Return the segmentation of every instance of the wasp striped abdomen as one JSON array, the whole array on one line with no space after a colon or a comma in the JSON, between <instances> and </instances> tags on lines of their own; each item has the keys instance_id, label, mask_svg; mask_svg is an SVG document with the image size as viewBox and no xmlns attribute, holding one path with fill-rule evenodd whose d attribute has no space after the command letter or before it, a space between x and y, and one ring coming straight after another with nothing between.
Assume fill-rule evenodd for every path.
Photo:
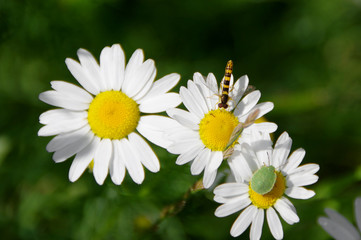
<instances>
[{"instance_id":1,"label":"wasp striped abdomen","mask_svg":"<svg viewBox=\"0 0 361 240\"><path fill-rule=\"evenodd\" d=\"M228 108L228 104L227 104L229 97L229 92L231 76L233 68L233 64L232 60L229 60L227 63L225 70L225 74L224 78L223 83L222 93L220 101L221 101L218 105L219 108L223 108L226 109Z\"/></svg>"}]
</instances>

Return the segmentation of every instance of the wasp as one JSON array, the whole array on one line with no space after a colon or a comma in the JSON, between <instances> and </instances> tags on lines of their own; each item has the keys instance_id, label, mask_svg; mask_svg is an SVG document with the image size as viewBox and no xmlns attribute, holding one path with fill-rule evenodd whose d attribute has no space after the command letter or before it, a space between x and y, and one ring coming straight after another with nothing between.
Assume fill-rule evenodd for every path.
<instances>
[{"instance_id":1,"label":"wasp","mask_svg":"<svg viewBox=\"0 0 361 240\"><path fill-rule=\"evenodd\" d=\"M222 108L227 109L229 105L227 103L229 99L229 92L231 76L233 69L233 64L232 60L229 60L227 63L225 70L224 80L223 81L222 94L220 98L220 102L218 105L219 108Z\"/></svg>"}]
</instances>

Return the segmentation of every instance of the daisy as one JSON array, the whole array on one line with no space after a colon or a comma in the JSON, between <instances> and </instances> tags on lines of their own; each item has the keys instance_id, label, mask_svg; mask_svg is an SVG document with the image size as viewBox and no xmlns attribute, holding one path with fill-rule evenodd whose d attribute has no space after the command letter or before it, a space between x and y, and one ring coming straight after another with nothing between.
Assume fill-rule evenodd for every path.
<instances>
[{"instance_id":1,"label":"daisy","mask_svg":"<svg viewBox=\"0 0 361 240\"><path fill-rule=\"evenodd\" d=\"M292 143L291 139L285 131L277 141L273 150L269 135L256 133L252 137L252 146L244 142L242 152L235 150L236 153L232 157L233 164L231 169L235 176L236 182L222 184L214 189L215 201L223 204L216 209L215 214L218 217L224 217L239 211L243 210L234 223L230 232L232 236L236 237L242 234L248 227L251 223L250 236L250 240L260 239L265 215L271 232L275 239L283 239L283 233L282 225L278 215L279 215L289 224L294 224L300 220L293 205L286 196L297 199L307 199L312 197L316 194L312 190L308 190L303 187L314 183L318 180L318 176L314 175L319 169L319 165L315 164L308 164L299 166L305 154L304 149L297 149L289 156Z\"/></svg>"},{"instance_id":2,"label":"daisy","mask_svg":"<svg viewBox=\"0 0 361 240\"><path fill-rule=\"evenodd\" d=\"M356 220L358 231L347 219L337 212L331 209L326 208L325 211L328 217L319 217L318 222L324 230L337 240L357 240L361 239L361 234L360 236L361 228L361 197L357 197L354 203Z\"/></svg>"},{"instance_id":3,"label":"daisy","mask_svg":"<svg viewBox=\"0 0 361 240\"><path fill-rule=\"evenodd\" d=\"M84 49L79 49L77 53L80 63L68 57L65 62L69 70L83 88L63 81L52 81L51 85L54 90L44 92L39 95L41 101L59 108L45 112L40 117L40 123L45 125L38 132L38 136L51 136L56 135L48 144L46 148L48 152L54 152L53 159L56 163L62 162L75 155L69 173L69 179L73 182L77 180L93 160L93 172L96 182L102 185L109 171L113 182L118 185L122 183L127 169L132 180L139 185L144 179L144 170L142 164L150 171L155 172L159 171L160 167L158 158L143 137L161 147L167 147L170 142L165 138L160 130L164 127L172 127L172 121L167 117L152 115L144 115L144 113L158 113L177 106L181 103L179 95L175 93L166 93L177 84L180 78L179 74L170 74L154 82L156 71L154 60L149 59L144 62L144 55L141 49L135 51L126 66L124 52L119 44L115 44L111 47L105 47L101 52L99 65L91 53Z\"/></svg>"},{"instance_id":4,"label":"daisy","mask_svg":"<svg viewBox=\"0 0 361 240\"><path fill-rule=\"evenodd\" d=\"M246 90L248 86L248 77L244 76L240 78L233 84L233 74L230 78L230 83L229 100L226 108L218 106L219 101L222 89L218 90L217 81L214 75L211 72L206 79L199 73L195 73L193 79L188 81L187 87L180 87L180 96L184 104L188 111L175 108L167 110L167 114L176 121L178 122L178 126L168 133L169 138L174 142L166 149L173 154L179 154L176 163L180 165L193 161L191 167L191 173L196 176L204 170L203 184L205 188L209 188L216 178L217 170L225 157L224 152L230 140L233 131L237 125L245 122L249 115L257 109L260 110L257 119L273 109L273 103L268 102L257 104L258 100L260 99L261 93L257 90L245 95ZM277 129L277 125L273 123L265 122L263 123L253 124L245 129L240 136L232 145L233 146L238 143L247 142L251 132L256 131L267 133L273 132Z\"/></svg>"}]
</instances>

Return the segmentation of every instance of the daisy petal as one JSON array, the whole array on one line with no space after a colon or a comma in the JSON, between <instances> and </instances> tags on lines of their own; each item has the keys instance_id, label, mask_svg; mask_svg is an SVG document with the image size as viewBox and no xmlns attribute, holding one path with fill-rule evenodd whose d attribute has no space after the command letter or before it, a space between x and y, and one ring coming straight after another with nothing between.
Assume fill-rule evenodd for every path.
<instances>
[{"instance_id":1,"label":"daisy petal","mask_svg":"<svg viewBox=\"0 0 361 240\"><path fill-rule=\"evenodd\" d=\"M86 110L89 108L89 103L80 102L76 101L73 99L69 99L69 97L60 93L59 92L50 90L51 91L46 91L39 94L39 99L47 104L71 110L79 111Z\"/></svg>"},{"instance_id":2,"label":"daisy petal","mask_svg":"<svg viewBox=\"0 0 361 240\"><path fill-rule=\"evenodd\" d=\"M211 150L207 148L204 148L198 155L194 160L191 166L191 171L192 175L197 175L201 173L209 162L211 157Z\"/></svg>"},{"instance_id":3,"label":"daisy petal","mask_svg":"<svg viewBox=\"0 0 361 240\"><path fill-rule=\"evenodd\" d=\"M100 91L104 91L106 90L106 86L103 79L102 79L99 66L97 62L93 56L90 52L84 49L78 49L77 54L83 69L87 74L88 79L92 81L92 82Z\"/></svg>"},{"instance_id":4,"label":"daisy petal","mask_svg":"<svg viewBox=\"0 0 361 240\"><path fill-rule=\"evenodd\" d=\"M272 234L275 239L283 239L283 229L280 220L275 211L272 207L271 207L267 209L266 214L267 220L270 230Z\"/></svg>"},{"instance_id":5,"label":"daisy petal","mask_svg":"<svg viewBox=\"0 0 361 240\"><path fill-rule=\"evenodd\" d=\"M315 194L315 192L311 190L308 190L302 187L291 187L286 189L285 194L289 196L290 197L297 199L308 199L314 196Z\"/></svg>"},{"instance_id":6,"label":"daisy petal","mask_svg":"<svg viewBox=\"0 0 361 240\"><path fill-rule=\"evenodd\" d=\"M188 110L200 119L202 119L204 115L204 114L201 107L199 106L191 93L188 89L182 86L179 93L184 104Z\"/></svg>"},{"instance_id":7,"label":"daisy petal","mask_svg":"<svg viewBox=\"0 0 361 240\"><path fill-rule=\"evenodd\" d=\"M310 185L316 182L317 182L319 177L315 175L311 175L307 174L307 175L302 174L300 175L288 175L286 178L288 188L289 187L294 187L305 186Z\"/></svg>"},{"instance_id":8,"label":"daisy petal","mask_svg":"<svg viewBox=\"0 0 361 240\"><path fill-rule=\"evenodd\" d=\"M95 137L90 144L78 153L76 155L73 161L69 171L69 180L72 182L76 181L82 174L89 165L92 160L94 157L95 152L98 147L100 140L99 138Z\"/></svg>"},{"instance_id":9,"label":"daisy petal","mask_svg":"<svg viewBox=\"0 0 361 240\"><path fill-rule=\"evenodd\" d=\"M359 231L361 228L361 197L359 197L355 199L355 204L354 202L355 208L355 216L357 224Z\"/></svg>"},{"instance_id":10,"label":"daisy petal","mask_svg":"<svg viewBox=\"0 0 361 240\"><path fill-rule=\"evenodd\" d=\"M262 209L258 209L256 214L251 225L250 235L250 239L255 240L259 240L261 236L262 232L262 230L264 219L264 210Z\"/></svg>"},{"instance_id":11,"label":"daisy petal","mask_svg":"<svg viewBox=\"0 0 361 240\"><path fill-rule=\"evenodd\" d=\"M63 95L75 101L84 103L89 104L93 99L93 97L87 92L83 89L73 84L62 81L51 81L51 87L58 92Z\"/></svg>"},{"instance_id":12,"label":"daisy petal","mask_svg":"<svg viewBox=\"0 0 361 240\"><path fill-rule=\"evenodd\" d=\"M359 236L356 238L343 226L336 222L331 219L329 219L325 217L320 217L318 220L319 225L330 235L335 239L338 240L350 240L359 239Z\"/></svg>"},{"instance_id":13,"label":"daisy petal","mask_svg":"<svg viewBox=\"0 0 361 240\"><path fill-rule=\"evenodd\" d=\"M188 81L187 84L188 89L192 95L195 102L194 104L198 104L196 105L201 109L203 114L207 114L210 109L208 109L206 102L202 94L199 89L193 81Z\"/></svg>"},{"instance_id":14,"label":"daisy petal","mask_svg":"<svg viewBox=\"0 0 361 240\"><path fill-rule=\"evenodd\" d=\"M257 213L257 207L253 206L255 205L251 205L248 207L241 213L233 224L230 232L233 237L237 237L243 233L248 227L251 223Z\"/></svg>"},{"instance_id":15,"label":"daisy petal","mask_svg":"<svg viewBox=\"0 0 361 240\"><path fill-rule=\"evenodd\" d=\"M99 93L99 89L97 86L97 84L93 83L92 79L90 79L87 75L87 74L79 63L73 59L67 58L65 61L66 64L69 70L74 77L84 88L85 89L89 92L94 95L96 95Z\"/></svg>"},{"instance_id":16,"label":"daisy petal","mask_svg":"<svg viewBox=\"0 0 361 240\"><path fill-rule=\"evenodd\" d=\"M56 163L65 161L66 160L75 154L79 152L85 148L92 140L94 138L94 134L90 131L89 130L86 134L78 138L78 141L73 143L70 143L63 148L60 149L53 154L53 159Z\"/></svg>"},{"instance_id":17,"label":"daisy petal","mask_svg":"<svg viewBox=\"0 0 361 240\"><path fill-rule=\"evenodd\" d=\"M272 133L276 131L278 126L277 125L277 124L270 122L263 122L261 123L257 123L251 124L253 125L248 128L250 128L252 127L253 129L258 131L261 132L268 133Z\"/></svg>"},{"instance_id":18,"label":"daisy petal","mask_svg":"<svg viewBox=\"0 0 361 240\"><path fill-rule=\"evenodd\" d=\"M119 146L119 143L115 143L120 141L119 140L114 140L112 141L113 153L111 159L110 158L109 170L111 177L112 181L117 185L120 185L122 182L125 176L125 165L123 160L121 157Z\"/></svg>"},{"instance_id":19,"label":"daisy petal","mask_svg":"<svg viewBox=\"0 0 361 240\"><path fill-rule=\"evenodd\" d=\"M129 81L127 78L127 82L130 83L124 90L124 91L128 96L132 98L133 97L140 92L143 88L147 86L149 91L149 89L152 86L148 84L149 82L153 83L155 75L156 70L154 61L152 59L148 59L141 65L133 75L129 76Z\"/></svg>"},{"instance_id":20,"label":"daisy petal","mask_svg":"<svg viewBox=\"0 0 361 240\"><path fill-rule=\"evenodd\" d=\"M86 124L85 126L81 128L74 131L61 134L60 134L56 136L47 144L46 149L48 152L52 152L57 151L63 148L67 145L72 144L75 142L81 141L84 136L85 135L90 131L90 127Z\"/></svg>"},{"instance_id":21,"label":"daisy petal","mask_svg":"<svg viewBox=\"0 0 361 240\"><path fill-rule=\"evenodd\" d=\"M264 103L260 103L255 106L254 109L258 109L259 110L259 114L257 115L257 119L261 118L263 116L272 110L273 110L274 106L275 105L271 102L262 102Z\"/></svg>"},{"instance_id":22,"label":"daisy petal","mask_svg":"<svg viewBox=\"0 0 361 240\"><path fill-rule=\"evenodd\" d=\"M182 165L191 161L203 150L203 148L202 144L198 144L200 145L193 146L193 148L189 149L190 150L184 152L179 155L176 161L177 166L178 165Z\"/></svg>"},{"instance_id":23,"label":"daisy petal","mask_svg":"<svg viewBox=\"0 0 361 240\"><path fill-rule=\"evenodd\" d=\"M305 150L301 148L299 148L292 153L288 159L287 163L286 164L283 168L282 171L287 174L291 171L297 168L302 161L305 155Z\"/></svg>"},{"instance_id":24,"label":"daisy petal","mask_svg":"<svg viewBox=\"0 0 361 240\"><path fill-rule=\"evenodd\" d=\"M148 140L155 144L164 148L166 148L172 144L172 141L170 141L165 133L169 130L179 127L179 124L174 120L170 118L162 116L150 115L146 115L148 116L143 116L141 117L137 127L138 132L142 135Z\"/></svg>"},{"instance_id":25,"label":"daisy petal","mask_svg":"<svg viewBox=\"0 0 361 240\"><path fill-rule=\"evenodd\" d=\"M187 139L187 140L176 142L173 144L167 147L167 151L174 154L179 154L184 153L191 150L192 149L194 149L195 145L197 149L199 148L203 149L204 148L204 144L198 139Z\"/></svg>"},{"instance_id":26,"label":"daisy petal","mask_svg":"<svg viewBox=\"0 0 361 240\"><path fill-rule=\"evenodd\" d=\"M241 195L248 192L249 190L249 186L246 184L242 183L238 183L234 182L235 183L227 183L217 186L214 190L214 194L216 195L220 195L224 197L231 197L239 195Z\"/></svg>"},{"instance_id":27,"label":"daisy petal","mask_svg":"<svg viewBox=\"0 0 361 240\"><path fill-rule=\"evenodd\" d=\"M208 165L207 165L204 172L203 180L203 184L205 188L207 188L211 187L214 182L215 179L217 174L217 171L212 171L214 172L209 171L207 168Z\"/></svg>"},{"instance_id":28,"label":"daisy petal","mask_svg":"<svg viewBox=\"0 0 361 240\"><path fill-rule=\"evenodd\" d=\"M343 216L337 212L331 209L327 208L325 210L326 214L330 217L331 220L338 224L339 224L339 226L343 228L352 236L350 239L360 239L360 236L356 228ZM343 239L347 239L346 237Z\"/></svg>"},{"instance_id":29,"label":"daisy petal","mask_svg":"<svg viewBox=\"0 0 361 240\"><path fill-rule=\"evenodd\" d=\"M251 201L249 198L249 197L240 196L240 197L233 198L232 201L226 203L218 207L215 212L215 216L220 217L224 217L230 215L243 209L249 205L250 205Z\"/></svg>"},{"instance_id":30,"label":"daisy petal","mask_svg":"<svg viewBox=\"0 0 361 240\"><path fill-rule=\"evenodd\" d=\"M102 139L99 144L94 157L94 165L93 172L96 182L100 185L102 185L108 173L109 165L113 150L112 143L110 139Z\"/></svg>"},{"instance_id":31,"label":"daisy petal","mask_svg":"<svg viewBox=\"0 0 361 240\"><path fill-rule=\"evenodd\" d=\"M239 102L234 111L234 115L237 116L241 116L246 114L256 105L259 100L261 96L259 89L248 94Z\"/></svg>"},{"instance_id":32,"label":"daisy petal","mask_svg":"<svg viewBox=\"0 0 361 240\"><path fill-rule=\"evenodd\" d=\"M299 222L299 218L293 206L294 205L289 205L289 201L286 200L289 200L283 197L281 199L277 200L274 206L283 219L289 224L291 225L295 223Z\"/></svg>"},{"instance_id":33,"label":"daisy petal","mask_svg":"<svg viewBox=\"0 0 361 240\"><path fill-rule=\"evenodd\" d=\"M175 108L171 108L166 111L169 116L177 121L182 125L186 127L194 130L198 130L199 128L199 120L195 115L190 112L181 109Z\"/></svg>"},{"instance_id":34,"label":"daisy petal","mask_svg":"<svg viewBox=\"0 0 361 240\"><path fill-rule=\"evenodd\" d=\"M83 119L77 119L77 120L70 121L72 120L66 121L62 121L57 123L51 124L46 125L39 129L38 134L38 136L51 136L64 133L70 132L81 128L88 124L87 120Z\"/></svg>"},{"instance_id":35,"label":"daisy petal","mask_svg":"<svg viewBox=\"0 0 361 240\"><path fill-rule=\"evenodd\" d=\"M131 133L128 137L131 146L134 151L135 154L139 154L139 158L141 162L146 168L152 172L158 172L160 168L160 164L158 159L156 155L152 149L139 135L135 133Z\"/></svg>"},{"instance_id":36,"label":"daisy petal","mask_svg":"<svg viewBox=\"0 0 361 240\"><path fill-rule=\"evenodd\" d=\"M233 88L233 89L230 94L231 97L235 103L238 103L241 99L243 95L247 88L249 80L247 75L245 75L241 77L234 83Z\"/></svg>"},{"instance_id":37,"label":"daisy petal","mask_svg":"<svg viewBox=\"0 0 361 240\"><path fill-rule=\"evenodd\" d=\"M122 86L122 91L126 92L125 88L128 91L129 86L135 83L131 82L132 78L137 71L138 69L142 64L144 60L144 54L142 49L137 49L132 55L128 62L128 63L125 70L125 77Z\"/></svg>"},{"instance_id":38,"label":"daisy petal","mask_svg":"<svg viewBox=\"0 0 361 240\"><path fill-rule=\"evenodd\" d=\"M61 121L83 120L85 120L86 119L88 115L86 111L74 111L66 109L53 109L45 112L40 115L39 120L41 124L53 124L57 123Z\"/></svg>"},{"instance_id":39,"label":"daisy petal","mask_svg":"<svg viewBox=\"0 0 361 240\"><path fill-rule=\"evenodd\" d=\"M223 155L222 151L212 151L211 153L211 157L208 165L209 171L216 171L219 167L223 161Z\"/></svg>"},{"instance_id":40,"label":"daisy petal","mask_svg":"<svg viewBox=\"0 0 361 240\"><path fill-rule=\"evenodd\" d=\"M168 93L160 95L159 95L142 102L139 107L139 110L144 113L155 113L162 112L168 109L176 107L181 103L181 100L179 94L175 93Z\"/></svg>"},{"instance_id":41,"label":"daisy petal","mask_svg":"<svg viewBox=\"0 0 361 240\"><path fill-rule=\"evenodd\" d=\"M283 132L280 136L276 142L273 152L272 157L272 161L271 165L272 165L276 168L278 168L280 166L284 165L285 162L289 154L292 144L292 140L289 136L287 132Z\"/></svg>"},{"instance_id":42,"label":"daisy petal","mask_svg":"<svg viewBox=\"0 0 361 240\"><path fill-rule=\"evenodd\" d=\"M318 164L306 164L289 171L288 174L289 175L293 175L300 174L298 175L307 174L315 174L320 168Z\"/></svg>"},{"instance_id":43,"label":"daisy petal","mask_svg":"<svg viewBox=\"0 0 361 240\"><path fill-rule=\"evenodd\" d=\"M139 159L138 158L133 156L133 152L131 150L131 146L128 140L124 138L119 142L118 147L120 148L121 158L122 158L129 173L131 177L135 183L140 184L143 182L144 178L145 177L144 170Z\"/></svg>"},{"instance_id":44,"label":"daisy petal","mask_svg":"<svg viewBox=\"0 0 361 240\"><path fill-rule=\"evenodd\" d=\"M117 91L119 91L124 80L124 76L125 60L124 52L119 44L115 44L111 47L105 47L102 51L100 57L100 69L104 80L108 88Z\"/></svg>"},{"instance_id":45,"label":"daisy petal","mask_svg":"<svg viewBox=\"0 0 361 240\"><path fill-rule=\"evenodd\" d=\"M170 90L178 83L180 79L180 75L175 73L173 73L168 75L167 75L160 79L154 82L151 88L147 94L142 98L139 101L139 103L142 103L147 100L157 96L160 95L164 94Z\"/></svg>"}]
</instances>

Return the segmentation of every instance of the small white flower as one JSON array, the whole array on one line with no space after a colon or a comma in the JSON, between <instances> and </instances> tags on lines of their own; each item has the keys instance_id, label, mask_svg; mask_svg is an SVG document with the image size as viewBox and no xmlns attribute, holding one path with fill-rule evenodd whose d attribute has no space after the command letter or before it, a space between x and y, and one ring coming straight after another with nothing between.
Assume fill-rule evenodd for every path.
<instances>
[{"instance_id":1,"label":"small white flower","mask_svg":"<svg viewBox=\"0 0 361 240\"><path fill-rule=\"evenodd\" d=\"M144 55L141 49L135 51L126 66L124 53L119 44L115 44L111 47L105 47L101 52L99 65L91 53L84 49L79 49L77 53L81 63L67 57L65 62L69 70L83 88L63 81L52 81L51 85L54 90L44 92L39 95L41 101L60 108L48 111L40 115L40 123L45 125L38 132L38 136L51 136L56 135L49 143L46 149L50 152L54 152L53 161L61 163L75 154L69 173L70 182L76 181L93 160L94 162L93 173L98 184L102 185L109 171L113 182L120 185L124 179L126 168L134 182L140 184L144 179L144 172L143 165L152 172L158 172L160 167L158 158L148 144L140 135L157 145L167 147L170 142L163 137L162 128L174 126L172 120L166 117L153 115L146 115L142 113L158 113L177 106L181 103L178 93L166 93L177 84L180 78L179 74L170 74L155 82L156 70L154 61L150 59L144 61Z\"/></svg>"},{"instance_id":2,"label":"small white flower","mask_svg":"<svg viewBox=\"0 0 361 240\"><path fill-rule=\"evenodd\" d=\"M272 150L272 143L268 134L258 134L255 132L252 136L252 146L244 142L242 152L232 155L232 160L231 169L235 176L236 182L223 184L215 188L214 193L215 195L214 200L223 204L216 209L215 214L218 217L224 217L239 211L243 210L232 226L230 233L235 237L241 235L248 227L251 223L250 240L260 239L265 215L271 232L275 239L283 239L283 229L278 214L289 224L294 224L300 220L293 205L284 195L297 199L307 199L312 197L316 194L312 190L308 190L303 187L314 183L318 180L318 176L314 175L319 169L319 165L315 164L308 164L299 166L305 154L304 149L297 149L288 157L293 142L286 132L281 135Z\"/></svg>"},{"instance_id":3,"label":"small white flower","mask_svg":"<svg viewBox=\"0 0 361 240\"><path fill-rule=\"evenodd\" d=\"M331 209L326 208L325 211L328 217L319 217L318 222L324 230L337 240L360 240L361 238L360 231L361 233L361 197L357 197L354 203L355 216L358 230L343 216L337 212Z\"/></svg>"},{"instance_id":4,"label":"small white flower","mask_svg":"<svg viewBox=\"0 0 361 240\"><path fill-rule=\"evenodd\" d=\"M187 87L181 87L180 91L180 95L183 102L188 111L183 110L176 108L167 110L167 114L179 123L178 127L168 130L168 136L174 142L166 149L173 154L180 154L177 159L176 164L181 165L193 161L191 168L191 173L196 176L204 170L203 184L205 188L209 188L212 184L217 174L217 170L224 159L223 152L228 144L233 130L240 123L244 123L247 118L255 109L259 109L258 119L273 109L273 103L268 102L257 104L261 94L258 90L252 92L244 96L246 90L248 86L248 77L244 76L237 80L232 88L233 78L232 74L231 79L228 106L226 109L218 107L219 97L222 89L218 90L217 81L211 72L206 79L199 73L195 73L193 79L188 81ZM240 137L234 144L240 143L248 141L251 132L258 131L269 133L274 132L277 128L277 124L266 122L261 123L256 123L244 129Z\"/></svg>"}]
</instances>

